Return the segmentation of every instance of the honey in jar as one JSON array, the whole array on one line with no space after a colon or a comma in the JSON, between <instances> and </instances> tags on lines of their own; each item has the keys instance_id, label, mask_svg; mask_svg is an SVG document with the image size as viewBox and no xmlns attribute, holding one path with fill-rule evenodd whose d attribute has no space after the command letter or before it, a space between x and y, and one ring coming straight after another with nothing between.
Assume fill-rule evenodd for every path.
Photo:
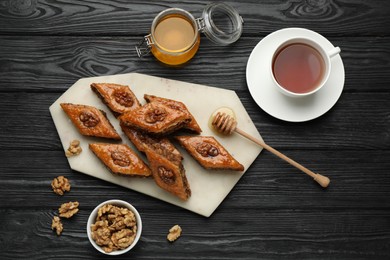
<instances>
[{"instance_id":1,"label":"honey in jar","mask_svg":"<svg viewBox=\"0 0 390 260\"><path fill-rule=\"evenodd\" d=\"M136 47L139 58L151 52L156 59L165 64L174 66L183 64L190 60L196 53L199 48L200 42L200 32L204 32L209 39L218 44L226 45L236 41L240 37L242 30L242 19L232 7L222 3L213 3L206 7L201 18L196 19L188 12L179 8L173 8L167 9L158 14L153 21L150 34L144 37L143 41ZM221 17L221 13L223 17L228 17L229 26L216 27L221 23L212 20L217 17ZM225 28L233 28L228 30Z\"/></svg>"},{"instance_id":2,"label":"honey in jar","mask_svg":"<svg viewBox=\"0 0 390 260\"><path fill-rule=\"evenodd\" d=\"M154 45L151 46L151 53L160 61L169 65L179 65L185 63L193 57L199 48L200 36L196 28L196 24L189 18L189 14L178 13L176 9L176 13L166 15L157 23L152 32L154 37Z\"/></svg>"}]
</instances>

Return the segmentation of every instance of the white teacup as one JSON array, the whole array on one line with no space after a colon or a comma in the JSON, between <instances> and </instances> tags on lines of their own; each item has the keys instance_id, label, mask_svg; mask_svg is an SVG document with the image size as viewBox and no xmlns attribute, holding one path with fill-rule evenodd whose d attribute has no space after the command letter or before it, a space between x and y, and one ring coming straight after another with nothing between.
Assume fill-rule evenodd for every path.
<instances>
[{"instance_id":1,"label":"white teacup","mask_svg":"<svg viewBox=\"0 0 390 260\"><path fill-rule=\"evenodd\" d=\"M339 47L335 47L329 50L325 49L318 43L310 38L300 37L294 37L286 40L277 47L272 57L270 68L271 77L275 85L280 92L291 97L304 97L315 93L321 89L326 83L329 77L331 70L331 58L337 55L341 51Z\"/></svg>"}]
</instances>

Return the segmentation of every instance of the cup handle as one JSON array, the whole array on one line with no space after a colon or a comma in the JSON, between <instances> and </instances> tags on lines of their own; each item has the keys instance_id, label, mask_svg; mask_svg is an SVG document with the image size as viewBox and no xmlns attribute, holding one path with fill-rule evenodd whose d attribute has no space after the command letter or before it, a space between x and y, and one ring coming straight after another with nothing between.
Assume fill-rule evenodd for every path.
<instances>
[{"instance_id":1,"label":"cup handle","mask_svg":"<svg viewBox=\"0 0 390 260\"><path fill-rule=\"evenodd\" d=\"M331 59L332 58L341 52L341 49L338 47L333 48L332 50L328 51L328 55Z\"/></svg>"}]
</instances>

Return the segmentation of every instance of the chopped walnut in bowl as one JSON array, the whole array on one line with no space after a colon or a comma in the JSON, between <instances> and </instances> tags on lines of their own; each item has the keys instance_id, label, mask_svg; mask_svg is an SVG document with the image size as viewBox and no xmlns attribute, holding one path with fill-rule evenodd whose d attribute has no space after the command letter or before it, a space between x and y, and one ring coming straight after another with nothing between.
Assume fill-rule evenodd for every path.
<instances>
[{"instance_id":1,"label":"chopped walnut in bowl","mask_svg":"<svg viewBox=\"0 0 390 260\"><path fill-rule=\"evenodd\" d=\"M140 215L136 209L130 203L120 200L109 200L100 204L93 210L88 219L87 228L87 232L89 240L91 243L99 252L110 255L119 255L127 252L135 246L141 236L142 228L142 223Z\"/></svg>"}]
</instances>

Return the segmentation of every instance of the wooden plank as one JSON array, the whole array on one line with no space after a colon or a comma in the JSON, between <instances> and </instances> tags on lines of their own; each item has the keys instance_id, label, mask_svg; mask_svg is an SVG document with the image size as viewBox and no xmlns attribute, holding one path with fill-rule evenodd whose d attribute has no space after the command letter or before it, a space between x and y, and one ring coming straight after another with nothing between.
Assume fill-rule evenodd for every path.
<instances>
[{"instance_id":1,"label":"wooden plank","mask_svg":"<svg viewBox=\"0 0 390 260\"><path fill-rule=\"evenodd\" d=\"M263 37L244 37L235 44L227 47L216 46L208 40L203 38L200 49L191 62L182 68L174 69L160 65L151 55L140 60L137 56L134 48L140 37L39 37L15 36L5 36L0 38L0 91L50 91L63 92L76 81L80 78L87 77L135 72L218 87L235 90L246 90L246 64L252 50ZM344 60L346 77L344 92L363 91L367 92L388 91L390 80L387 73L390 69L390 53L386 50L390 49L390 42L387 38L379 37L371 38L361 37L339 38L329 38L333 44L341 47L342 51L341 56ZM361 64L365 64L363 74Z\"/></svg>"},{"instance_id":2,"label":"wooden plank","mask_svg":"<svg viewBox=\"0 0 390 260\"><path fill-rule=\"evenodd\" d=\"M390 98L390 93L352 93L344 94L333 109L326 114L315 120L298 124L288 123L271 117L258 107L246 91L239 93L240 98L261 135L268 144L280 150L288 149L303 150L308 149L335 150L366 149L370 150L379 149L389 149L390 145L389 139L390 133L389 121L390 109L388 102ZM51 104L62 94L58 93L17 93L0 93L1 105L0 124L0 141L4 149L62 150L58 135L48 109ZM17 146L14 144L17 139Z\"/></svg>"},{"instance_id":3,"label":"wooden plank","mask_svg":"<svg viewBox=\"0 0 390 260\"><path fill-rule=\"evenodd\" d=\"M390 257L388 245L390 237L390 228L388 221L390 214L389 210L329 211L286 210L247 210L239 212L234 211L209 219L203 219L187 214L178 215L173 212L152 211L139 207L142 217L144 230L139 244L126 256L138 259L170 259L251 259L278 258L301 259L307 258L324 259L336 258L351 259L384 259ZM86 223L90 209L80 208L79 212L73 218L63 220L64 228L62 235L58 237L50 228L52 217L57 214L55 210L16 210L0 209L0 219L3 224L0 228L0 239L2 243L2 249L0 255L1 259L19 259L26 258L35 259L43 257L52 258L60 256L66 258L95 258L101 256L89 243L86 233ZM175 224L180 224L183 229L183 235L174 243L170 244L166 239L167 231Z\"/></svg>"},{"instance_id":4,"label":"wooden plank","mask_svg":"<svg viewBox=\"0 0 390 260\"><path fill-rule=\"evenodd\" d=\"M196 17L200 17L202 10L210 1L182 1L178 2L166 1L148 1L148 5L141 1L134 1L130 2L117 0L101 1L75 1L67 4L60 0L50 1L46 0L38 1L10 1L3 1L0 10L0 34L59 35L145 35L149 32L152 21L159 12L170 7L180 7L190 12ZM386 1L377 0L373 1L366 1L362 0L351 2L346 0L340 1L260 1L248 0L238 3L231 1L224 1L237 9L244 20L244 34L249 34L263 35L284 27L306 27L320 32L328 36L362 35L389 35L388 31L390 4Z\"/></svg>"},{"instance_id":5,"label":"wooden plank","mask_svg":"<svg viewBox=\"0 0 390 260\"><path fill-rule=\"evenodd\" d=\"M259 156L218 209L223 212L230 209L243 210L252 209L304 209L308 208L317 209L371 209L375 208L388 209L390 204L390 177L388 173L390 166L389 158L390 151L342 151L338 150L330 151L315 150L311 151L301 151L286 151L287 154L312 170L327 176L331 179L331 184L327 189L323 189L309 177L273 155L264 151ZM6 151L2 150L0 154L3 162L0 167L1 176L0 183L2 190L2 207L17 209L34 207L57 208L59 204L68 200L80 200L85 207L91 208L100 201L112 198L126 198L149 209L158 209L177 210L177 207L128 189L105 182L78 172L72 172L62 151L24 151L16 150ZM72 182L72 190L63 197L56 195L52 192L50 184L52 179L60 175L66 176ZM191 173L191 168L185 170Z\"/></svg>"}]
</instances>

